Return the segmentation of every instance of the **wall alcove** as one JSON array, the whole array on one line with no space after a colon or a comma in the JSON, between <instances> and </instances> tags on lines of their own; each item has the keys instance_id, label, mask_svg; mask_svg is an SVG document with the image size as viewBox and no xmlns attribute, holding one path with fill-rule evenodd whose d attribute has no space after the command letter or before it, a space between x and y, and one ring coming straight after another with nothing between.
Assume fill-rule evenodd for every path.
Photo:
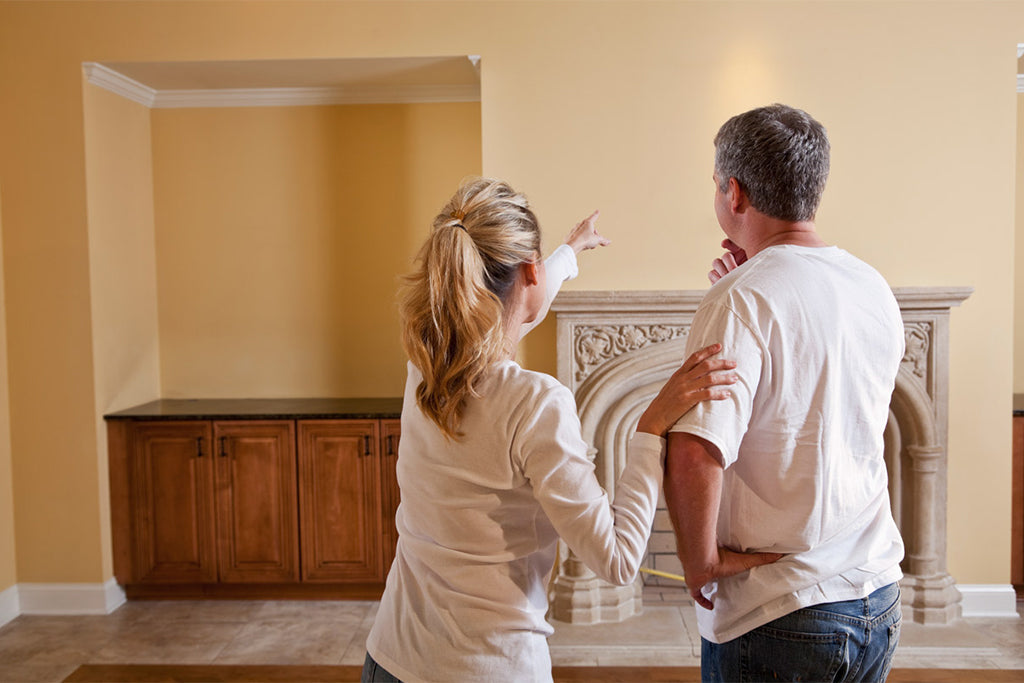
<instances>
[{"instance_id":1,"label":"wall alcove","mask_svg":"<svg viewBox=\"0 0 1024 683\"><path fill-rule=\"evenodd\" d=\"M480 59L464 56L167 62L91 62L83 65L89 232L97 375L107 384L98 397L97 416L155 398L391 397L401 391L405 372L393 296L401 273L406 272L442 201L465 176L481 173Z\"/></svg>"},{"instance_id":2,"label":"wall alcove","mask_svg":"<svg viewBox=\"0 0 1024 683\"><path fill-rule=\"evenodd\" d=\"M82 78L94 428L99 472L109 470L105 415L158 399L400 397L405 371L394 297L399 275L407 271L440 205L464 177L482 172L479 60L460 56L423 58L84 63ZM102 519L110 520L109 482L101 475L99 496Z\"/></svg>"}]
</instances>

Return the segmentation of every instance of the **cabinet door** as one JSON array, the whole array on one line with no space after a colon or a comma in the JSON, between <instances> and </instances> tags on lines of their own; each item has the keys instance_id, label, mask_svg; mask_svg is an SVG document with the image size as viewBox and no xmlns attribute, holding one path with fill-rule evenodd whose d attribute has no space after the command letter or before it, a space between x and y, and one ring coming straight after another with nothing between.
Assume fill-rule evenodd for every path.
<instances>
[{"instance_id":1,"label":"cabinet door","mask_svg":"<svg viewBox=\"0 0 1024 683\"><path fill-rule=\"evenodd\" d=\"M383 564L378 443L379 436L377 420L312 420L299 422L300 527L302 536L302 577L304 581L375 582L383 580Z\"/></svg>"},{"instance_id":2,"label":"cabinet door","mask_svg":"<svg viewBox=\"0 0 1024 683\"><path fill-rule=\"evenodd\" d=\"M136 422L131 429L131 502L134 545L134 577L136 581L154 583L177 582L211 582L217 579L214 539L214 526L211 428L208 422L157 422Z\"/></svg>"},{"instance_id":3,"label":"cabinet door","mask_svg":"<svg viewBox=\"0 0 1024 683\"><path fill-rule=\"evenodd\" d=\"M215 479L217 510L217 536L219 576L222 582L293 582L299 579L298 555L299 551L294 423L290 421L245 421L219 421L214 423Z\"/></svg>"},{"instance_id":4,"label":"cabinet door","mask_svg":"<svg viewBox=\"0 0 1024 683\"><path fill-rule=\"evenodd\" d=\"M401 431L401 422L397 419L381 420L382 449L381 466L382 514L384 565L385 576L394 560L398 537L395 519L400 500L400 493L397 480L397 471L398 448Z\"/></svg>"}]
</instances>

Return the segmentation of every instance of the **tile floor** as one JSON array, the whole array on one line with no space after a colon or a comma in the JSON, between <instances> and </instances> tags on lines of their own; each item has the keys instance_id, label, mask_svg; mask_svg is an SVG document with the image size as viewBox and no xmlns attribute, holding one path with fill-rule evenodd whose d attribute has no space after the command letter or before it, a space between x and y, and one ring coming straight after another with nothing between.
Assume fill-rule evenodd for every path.
<instances>
[{"instance_id":1,"label":"tile floor","mask_svg":"<svg viewBox=\"0 0 1024 683\"><path fill-rule=\"evenodd\" d=\"M106 616L52 616L22 615L0 629L0 683L59 682L82 664L293 664L360 665L363 661L365 639L376 612L376 602L308 601L132 601ZM619 624L580 626L555 622L556 632L550 640L553 663L560 665L699 665L699 644L692 605L683 588L650 588L645 591L645 613ZM905 624L895 666L909 668L1020 668L1024 680L1024 619L968 619L951 626L933 627ZM1024 602L1018 602L1018 613L1024 614Z\"/></svg>"}]
</instances>

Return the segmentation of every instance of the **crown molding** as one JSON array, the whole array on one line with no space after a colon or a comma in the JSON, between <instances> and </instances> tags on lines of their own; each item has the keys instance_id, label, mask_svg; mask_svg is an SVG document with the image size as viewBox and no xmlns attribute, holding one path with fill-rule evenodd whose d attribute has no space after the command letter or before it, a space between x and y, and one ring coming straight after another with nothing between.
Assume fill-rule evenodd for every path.
<instances>
[{"instance_id":1,"label":"crown molding","mask_svg":"<svg viewBox=\"0 0 1024 683\"><path fill-rule=\"evenodd\" d=\"M399 103L480 102L480 85L425 85L293 88L155 90L99 63L90 62L82 65L88 82L150 108L189 108L334 105Z\"/></svg>"},{"instance_id":2,"label":"crown molding","mask_svg":"<svg viewBox=\"0 0 1024 683\"><path fill-rule=\"evenodd\" d=\"M157 91L97 62L85 62L83 66L83 71L89 83L96 85L109 91L150 108L154 106L156 99Z\"/></svg>"},{"instance_id":3,"label":"crown molding","mask_svg":"<svg viewBox=\"0 0 1024 683\"><path fill-rule=\"evenodd\" d=\"M1024 74L1018 74L1016 78L1016 93L1024 93Z\"/></svg>"},{"instance_id":4,"label":"crown molding","mask_svg":"<svg viewBox=\"0 0 1024 683\"><path fill-rule=\"evenodd\" d=\"M480 100L480 90L478 86L408 86L398 87L365 86L356 88L329 87L319 88L273 88L205 90L164 90L157 91L151 108L224 107L302 106L361 104L448 102L471 102Z\"/></svg>"}]
</instances>

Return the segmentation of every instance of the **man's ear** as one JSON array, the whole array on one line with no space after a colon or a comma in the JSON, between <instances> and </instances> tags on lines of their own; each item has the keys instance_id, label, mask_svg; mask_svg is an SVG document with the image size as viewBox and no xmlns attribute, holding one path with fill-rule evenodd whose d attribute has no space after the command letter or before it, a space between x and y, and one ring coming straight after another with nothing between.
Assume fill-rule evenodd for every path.
<instances>
[{"instance_id":1,"label":"man's ear","mask_svg":"<svg viewBox=\"0 0 1024 683\"><path fill-rule=\"evenodd\" d=\"M735 177L730 177L728 181L728 196L731 210L735 213L743 213L750 205L746 193L740 185Z\"/></svg>"},{"instance_id":2,"label":"man's ear","mask_svg":"<svg viewBox=\"0 0 1024 683\"><path fill-rule=\"evenodd\" d=\"M538 268L538 264L535 262L524 262L520 264L521 274L524 279L525 285L534 286L539 283Z\"/></svg>"}]
</instances>

